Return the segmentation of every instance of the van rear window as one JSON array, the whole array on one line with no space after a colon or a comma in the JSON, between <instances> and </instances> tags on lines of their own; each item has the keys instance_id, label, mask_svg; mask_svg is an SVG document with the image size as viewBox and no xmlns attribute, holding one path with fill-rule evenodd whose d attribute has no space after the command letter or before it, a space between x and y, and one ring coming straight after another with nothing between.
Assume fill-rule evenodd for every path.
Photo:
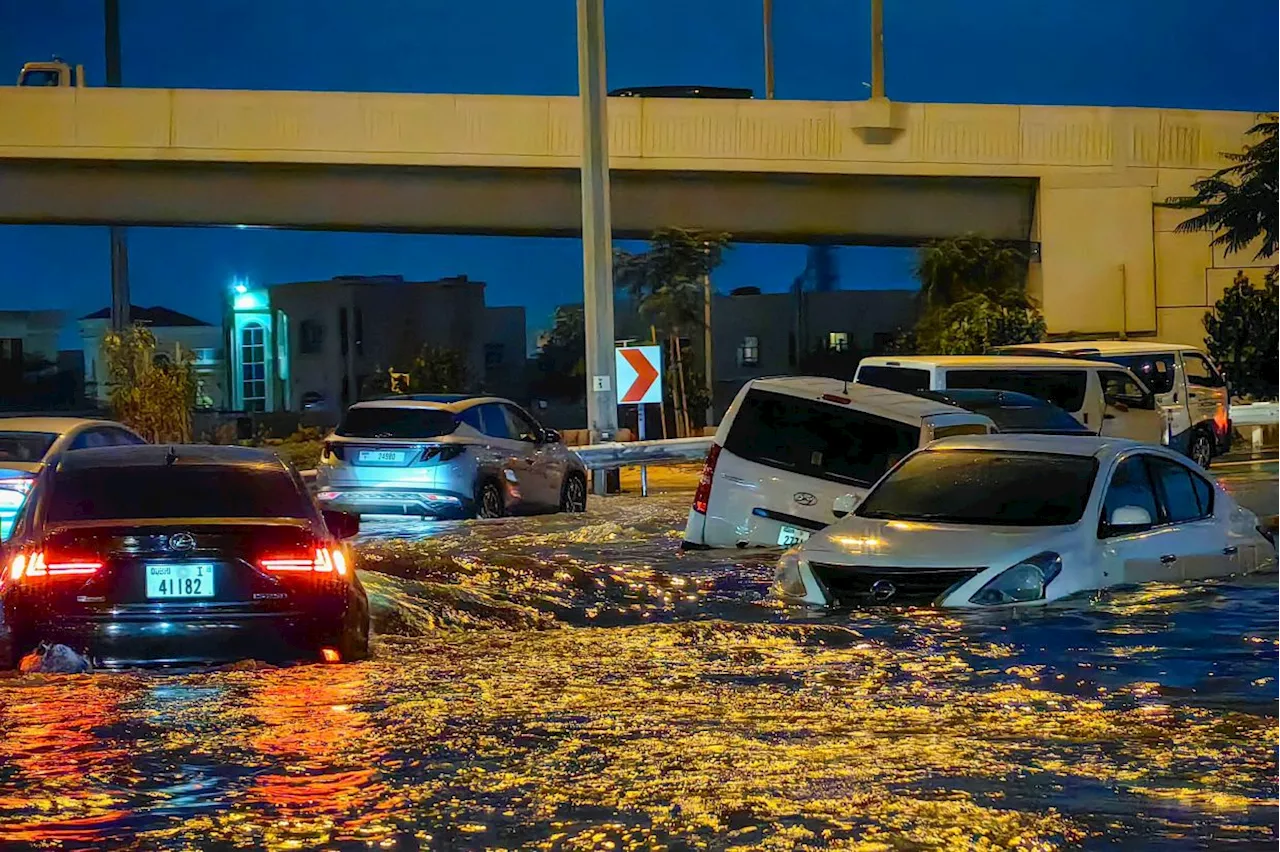
<instances>
[{"instance_id":1,"label":"van rear window","mask_svg":"<svg viewBox=\"0 0 1280 852\"><path fill-rule=\"evenodd\" d=\"M946 389L969 389L982 388L1023 393L1051 403L1068 412L1078 412L1084 405L1088 377L1085 369L1073 370L951 369L945 372Z\"/></svg>"},{"instance_id":2,"label":"van rear window","mask_svg":"<svg viewBox=\"0 0 1280 852\"><path fill-rule=\"evenodd\" d=\"M858 383L906 393L930 390L930 376L927 370L914 368L873 365L865 365L858 370L856 378Z\"/></svg>"},{"instance_id":3,"label":"van rear window","mask_svg":"<svg viewBox=\"0 0 1280 852\"><path fill-rule=\"evenodd\" d=\"M919 446L920 428L876 416L848 407L752 389L745 397L724 444L727 451L747 460L804 475L837 482L868 485L874 482L893 464Z\"/></svg>"}]
</instances>

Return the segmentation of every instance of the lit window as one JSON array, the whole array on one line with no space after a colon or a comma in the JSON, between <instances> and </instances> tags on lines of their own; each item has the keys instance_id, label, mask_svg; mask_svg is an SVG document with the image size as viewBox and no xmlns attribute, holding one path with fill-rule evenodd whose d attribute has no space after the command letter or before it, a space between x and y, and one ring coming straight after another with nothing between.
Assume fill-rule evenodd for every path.
<instances>
[{"instance_id":1,"label":"lit window","mask_svg":"<svg viewBox=\"0 0 1280 852\"><path fill-rule=\"evenodd\" d=\"M750 336L745 336L738 348L738 362L740 366L757 366L759 363L759 342L758 337Z\"/></svg>"},{"instance_id":2,"label":"lit window","mask_svg":"<svg viewBox=\"0 0 1280 852\"><path fill-rule=\"evenodd\" d=\"M846 352L849 348L849 337L847 332L831 332L828 336L828 350L836 352Z\"/></svg>"},{"instance_id":3,"label":"lit window","mask_svg":"<svg viewBox=\"0 0 1280 852\"><path fill-rule=\"evenodd\" d=\"M265 341L265 329L260 323L249 323L241 329L241 372L243 407L246 412L265 411L266 406Z\"/></svg>"}]
</instances>

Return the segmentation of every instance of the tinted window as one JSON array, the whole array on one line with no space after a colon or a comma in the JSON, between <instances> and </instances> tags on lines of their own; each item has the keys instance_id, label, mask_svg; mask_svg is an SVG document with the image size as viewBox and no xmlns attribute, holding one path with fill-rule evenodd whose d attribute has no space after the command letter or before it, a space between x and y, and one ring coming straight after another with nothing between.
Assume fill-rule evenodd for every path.
<instances>
[{"instance_id":1,"label":"tinted window","mask_svg":"<svg viewBox=\"0 0 1280 852\"><path fill-rule=\"evenodd\" d=\"M139 445L147 443L142 438L132 433L119 429L108 430L112 437L113 443L120 446Z\"/></svg>"},{"instance_id":2,"label":"tinted window","mask_svg":"<svg viewBox=\"0 0 1280 852\"><path fill-rule=\"evenodd\" d=\"M1173 391L1175 356L1171 353L1162 353L1119 357L1087 355L1092 360L1102 360L1112 363L1117 363L1129 368L1154 394L1163 394Z\"/></svg>"},{"instance_id":3,"label":"tinted window","mask_svg":"<svg viewBox=\"0 0 1280 852\"><path fill-rule=\"evenodd\" d=\"M1196 475L1192 475L1192 480L1193 486L1196 492L1197 500L1202 513L1206 516L1212 514L1214 504L1213 499L1214 489L1206 480L1201 477Z\"/></svg>"},{"instance_id":4,"label":"tinted window","mask_svg":"<svg viewBox=\"0 0 1280 852\"><path fill-rule=\"evenodd\" d=\"M0 432L0 461L37 462L41 460L57 438L57 434L49 433L25 432Z\"/></svg>"},{"instance_id":5,"label":"tinted window","mask_svg":"<svg viewBox=\"0 0 1280 852\"><path fill-rule=\"evenodd\" d=\"M888 468L919 445L920 428L877 417L846 407L752 389L744 400L725 443L725 449L747 460L813 477L857 484L870 484L880 477Z\"/></svg>"},{"instance_id":6,"label":"tinted window","mask_svg":"<svg viewBox=\"0 0 1280 852\"><path fill-rule=\"evenodd\" d=\"M1124 507L1138 507L1147 511L1154 523L1159 517L1154 491L1143 456L1135 455L1124 460L1117 467L1106 492L1102 519L1104 524L1108 523L1116 509Z\"/></svg>"},{"instance_id":7,"label":"tinted window","mask_svg":"<svg viewBox=\"0 0 1280 852\"><path fill-rule=\"evenodd\" d=\"M177 464L170 466L155 466L130 468L112 467L64 470L54 479L48 505L48 519L52 521L99 520L133 518L288 517L307 518L306 503L291 477L284 470L226 466Z\"/></svg>"},{"instance_id":8,"label":"tinted window","mask_svg":"<svg viewBox=\"0 0 1280 852\"><path fill-rule=\"evenodd\" d=\"M108 431L104 429L90 429L80 433L68 448L72 450L113 446L115 443Z\"/></svg>"},{"instance_id":9,"label":"tinted window","mask_svg":"<svg viewBox=\"0 0 1280 852\"><path fill-rule=\"evenodd\" d=\"M398 438L403 439L432 438L450 434L457 428L454 415L447 410L421 407L410 408L380 407L353 407L347 411L336 433L341 436L363 438Z\"/></svg>"},{"instance_id":10,"label":"tinted window","mask_svg":"<svg viewBox=\"0 0 1280 852\"><path fill-rule=\"evenodd\" d=\"M1083 406L1087 385L1087 374L1085 370L1010 370L996 369L978 370L953 369L945 371L946 388L983 388L1024 393L1051 403L1069 412L1079 411Z\"/></svg>"},{"instance_id":11,"label":"tinted window","mask_svg":"<svg viewBox=\"0 0 1280 852\"><path fill-rule=\"evenodd\" d=\"M481 421L480 408L478 405L464 410L458 415L458 419L462 422L478 432L483 432Z\"/></svg>"},{"instance_id":12,"label":"tinted window","mask_svg":"<svg viewBox=\"0 0 1280 852\"><path fill-rule=\"evenodd\" d=\"M937 450L920 452L905 461L869 494L855 514L869 518L950 522L966 524L1028 526L1068 525L1079 520L1087 503L1097 465L1092 457L982 450Z\"/></svg>"},{"instance_id":13,"label":"tinted window","mask_svg":"<svg viewBox=\"0 0 1280 852\"><path fill-rule=\"evenodd\" d=\"M1202 505L1194 483L1197 478L1185 467L1174 462L1152 457L1149 461L1152 473L1158 485L1167 520L1174 523L1194 520L1207 516L1210 510L1208 500Z\"/></svg>"},{"instance_id":14,"label":"tinted window","mask_svg":"<svg viewBox=\"0 0 1280 852\"><path fill-rule=\"evenodd\" d=\"M927 370L911 368L868 365L860 368L857 373L857 382L864 384L902 392L922 391L930 389L930 375Z\"/></svg>"},{"instance_id":15,"label":"tinted window","mask_svg":"<svg viewBox=\"0 0 1280 852\"><path fill-rule=\"evenodd\" d=\"M541 431L533 421L517 409L511 406L502 406L506 417L509 434L522 441L529 442L537 442L540 436Z\"/></svg>"},{"instance_id":16,"label":"tinted window","mask_svg":"<svg viewBox=\"0 0 1280 852\"><path fill-rule=\"evenodd\" d=\"M497 404L486 404L480 407L480 413L482 425L482 432L488 436L500 439L509 439L513 436L509 429L506 416L501 406Z\"/></svg>"},{"instance_id":17,"label":"tinted window","mask_svg":"<svg viewBox=\"0 0 1280 852\"><path fill-rule=\"evenodd\" d=\"M1186 375L1188 383L1194 386L1212 388L1224 387L1225 383L1214 367L1201 355L1194 353L1186 352L1183 356Z\"/></svg>"},{"instance_id":18,"label":"tinted window","mask_svg":"<svg viewBox=\"0 0 1280 852\"><path fill-rule=\"evenodd\" d=\"M1126 373L1113 370L1100 370L1099 374L1104 390L1104 398L1108 403L1119 402L1131 407L1148 408L1153 407L1153 397L1133 377Z\"/></svg>"}]
</instances>

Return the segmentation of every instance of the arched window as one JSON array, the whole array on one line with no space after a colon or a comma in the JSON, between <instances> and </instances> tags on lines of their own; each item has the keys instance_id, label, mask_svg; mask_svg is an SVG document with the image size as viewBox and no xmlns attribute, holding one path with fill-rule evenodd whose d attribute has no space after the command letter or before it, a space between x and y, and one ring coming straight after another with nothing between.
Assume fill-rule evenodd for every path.
<instances>
[{"instance_id":1,"label":"arched window","mask_svg":"<svg viewBox=\"0 0 1280 852\"><path fill-rule=\"evenodd\" d=\"M266 361L265 328L260 323L252 322L242 327L240 336L243 409L248 412L266 411Z\"/></svg>"}]
</instances>

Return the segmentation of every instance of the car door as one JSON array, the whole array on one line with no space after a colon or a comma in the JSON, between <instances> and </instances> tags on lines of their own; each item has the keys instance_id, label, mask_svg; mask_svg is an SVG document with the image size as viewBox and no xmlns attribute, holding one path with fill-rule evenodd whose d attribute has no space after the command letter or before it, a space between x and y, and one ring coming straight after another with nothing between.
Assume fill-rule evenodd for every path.
<instances>
[{"instance_id":1,"label":"car door","mask_svg":"<svg viewBox=\"0 0 1280 852\"><path fill-rule=\"evenodd\" d=\"M1215 517L1212 486L1188 466L1169 458L1152 455L1146 460L1153 479L1165 524L1176 531L1176 564L1182 579L1189 580L1228 575L1239 570L1240 560L1239 548L1230 541L1228 519Z\"/></svg>"},{"instance_id":2,"label":"car door","mask_svg":"<svg viewBox=\"0 0 1280 852\"><path fill-rule=\"evenodd\" d=\"M1161 511L1144 452L1132 452L1118 459L1106 484L1097 534L1101 547L1101 560L1105 585L1137 584L1152 582L1173 582L1181 580L1181 570L1178 565L1178 530L1161 522ZM1129 526L1117 526L1111 522L1119 509L1142 509L1151 523Z\"/></svg>"},{"instance_id":3,"label":"car door","mask_svg":"<svg viewBox=\"0 0 1280 852\"><path fill-rule=\"evenodd\" d=\"M498 403L487 403L479 406L479 415L486 448L481 471L500 478L507 497L507 508L511 511L528 511L531 494L528 488L526 471L527 465L524 445L513 438L504 407Z\"/></svg>"},{"instance_id":4,"label":"car door","mask_svg":"<svg viewBox=\"0 0 1280 852\"><path fill-rule=\"evenodd\" d=\"M547 440L547 430L530 413L515 405L514 410L518 416L531 425L538 438L535 456L535 466L545 482L546 489L547 509L559 510L563 491L564 481L569 469L571 451L562 443Z\"/></svg>"},{"instance_id":5,"label":"car door","mask_svg":"<svg viewBox=\"0 0 1280 852\"><path fill-rule=\"evenodd\" d=\"M1227 390L1226 383L1219 371L1201 354L1189 351L1183 351L1184 374L1187 384L1187 404L1189 417L1192 426L1207 423L1211 424L1216 420L1220 420L1225 429L1227 398Z\"/></svg>"},{"instance_id":6,"label":"car door","mask_svg":"<svg viewBox=\"0 0 1280 852\"><path fill-rule=\"evenodd\" d=\"M520 475L523 482L522 487L532 507L542 510L558 507L559 488L553 488L553 463L542 441L543 430L531 417L514 405L505 403L501 405L507 421L509 434L520 444L521 460Z\"/></svg>"},{"instance_id":7,"label":"car door","mask_svg":"<svg viewBox=\"0 0 1280 852\"><path fill-rule=\"evenodd\" d=\"M1097 374L1101 385L1104 406L1099 434L1104 436L1128 438L1158 445L1162 442L1165 424L1164 414L1155 403L1154 395L1127 370L1119 369L1100 369Z\"/></svg>"}]
</instances>

